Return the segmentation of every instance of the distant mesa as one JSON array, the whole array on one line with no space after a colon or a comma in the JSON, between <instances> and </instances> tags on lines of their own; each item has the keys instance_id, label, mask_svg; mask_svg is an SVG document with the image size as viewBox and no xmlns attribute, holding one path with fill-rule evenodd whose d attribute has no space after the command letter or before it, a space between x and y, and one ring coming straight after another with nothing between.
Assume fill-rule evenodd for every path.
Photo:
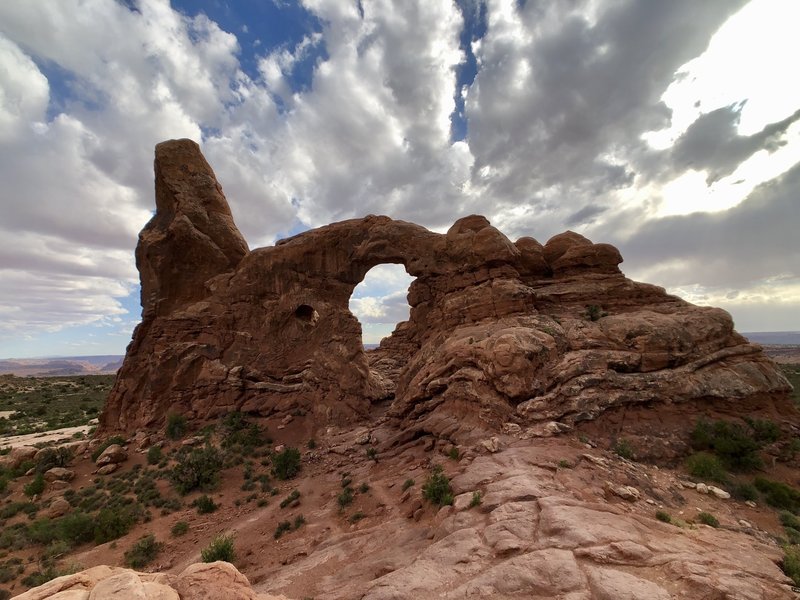
<instances>
[{"instance_id":1,"label":"distant mesa","mask_svg":"<svg viewBox=\"0 0 800 600\"><path fill-rule=\"evenodd\" d=\"M114 374L121 367L124 357L120 355L100 355L98 356L84 356L32 359L0 359L0 375L11 374L20 377L37 377L87 375Z\"/></svg>"},{"instance_id":2,"label":"distant mesa","mask_svg":"<svg viewBox=\"0 0 800 600\"><path fill-rule=\"evenodd\" d=\"M567 231L542 244L529 236L513 242L478 214L460 219L443 235L414 224L374 215L327 225L280 241L274 246L249 250L234 221L221 187L195 142L175 139L156 146L155 166L156 214L141 232L135 256L142 284L143 315L100 421L104 431L163 427L168 412L179 412L202 422L233 410L267 414L302 410L319 424L352 422L368 414L373 403L389 402L388 417L406 437L426 432L464 442L504 427L528 427L556 420L567 425L625 409L659 404L697 408L768 404L780 411L791 387L772 361L733 328L731 316L721 309L695 306L655 286L628 280L618 268L623 259L616 248ZM372 267L385 263L402 264L414 279L407 294L411 313L377 349L365 353L359 322L347 308L351 294Z\"/></svg>"}]
</instances>

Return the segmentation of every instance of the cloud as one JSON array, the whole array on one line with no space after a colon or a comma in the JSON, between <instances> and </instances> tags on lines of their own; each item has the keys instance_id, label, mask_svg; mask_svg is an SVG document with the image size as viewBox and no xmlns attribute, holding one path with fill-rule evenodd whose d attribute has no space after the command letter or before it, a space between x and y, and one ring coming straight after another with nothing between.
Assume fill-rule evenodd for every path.
<instances>
[{"instance_id":1,"label":"cloud","mask_svg":"<svg viewBox=\"0 0 800 600\"><path fill-rule=\"evenodd\" d=\"M800 163L781 176L756 188L741 204L727 211L716 213L700 212L645 222L630 238L619 244L625 258L625 270L645 280L655 280L673 289L701 284L704 289L740 290L741 296L747 288L768 285L772 288L800 279L800 247L796 242L797 216L797 191L800 187Z\"/></svg>"},{"instance_id":2,"label":"cloud","mask_svg":"<svg viewBox=\"0 0 800 600\"><path fill-rule=\"evenodd\" d=\"M778 122L768 124L760 132L750 135L739 135L737 130L739 125L743 104L720 108L701 115L678 139L669 152L672 163L672 174L679 173L689 168L707 171L707 184L711 184L733 173L739 165L758 151L765 150L773 152L786 143L784 137L789 127L800 119L800 109L789 117Z\"/></svg>"},{"instance_id":3,"label":"cloud","mask_svg":"<svg viewBox=\"0 0 800 600\"><path fill-rule=\"evenodd\" d=\"M767 288L791 298L793 269L791 194L795 170L756 190L739 206L711 214L660 218L668 185L683 176L731 186L747 164L784 161L767 178L787 170L799 159L786 148L800 147L799 107L790 95L771 105L772 93L742 97L735 74L716 79L725 102L671 111L675 94L699 94L694 72L710 73L724 50L714 32L745 4L743 0L648 2L620 0L545 3L496 0L462 2L469 20L486 15L469 50L460 43L465 20L459 5L448 0L346 3L335 0L304 0L303 7L315 24L290 43L273 44L249 22L249 34L265 42L247 47L205 14L180 14L165 0L78 2L0 2L0 176L4 183L3 218L0 222L0 313L5 331L49 330L71 324L100 323L125 313L121 300L136 287L133 253L137 234L152 212L152 148L163 139L185 136L200 141L228 196L235 218L252 247L268 244L290 231L374 212L413 221L441 232L465 213L484 213L512 238L530 234L542 240L568 227L623 247L629 272L692 293L700 282L708 284L698 294L733 302L752 302ZM386 274L383 282L355 295L356 309L367 319L394 319L403 304L408 282ZM769 89L791 59L767 42L777 75L735 59L748 77L760 75L759 90ZM467 139L452 140L455 97L464 98ZM470 51L478 65L474 83L456 90ZM747 17L776 14L767 0L748 4ZM656 147L649 142L660 131L668 142ZM770 22L762 18L759 31L769 31Z\"/></svg>"},{"instance_id":4,"label":"cloud","mask_svg":"<svg viewBox=\"0 0 800 600\"><path fill-rule=\"evenodd\" d=\"M525 3L520 10L509 0L490 0L488 32L476 50L480 70L466 100L470 148L476 160L472 180L477 197L491 199L494 216L511 224L515 234L537 228L549 236L561 229L566 219L590 201L607 205L614 199L607 195L632 184L639 155L649 152L641 133L669 125L670 112L660 99L678 67L704 50L711 35L742 3L725 1L691 2ZM523 219L506 217L520 205L528 207Z\"/></svg>"}]
</instances>

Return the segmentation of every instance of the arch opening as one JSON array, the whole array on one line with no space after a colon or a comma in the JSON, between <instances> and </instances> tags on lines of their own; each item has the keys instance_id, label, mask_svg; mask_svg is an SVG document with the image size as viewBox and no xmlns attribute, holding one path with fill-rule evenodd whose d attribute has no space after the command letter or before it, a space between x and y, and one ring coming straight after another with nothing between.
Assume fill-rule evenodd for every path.
<instances>
[{"instance_id":1,"label":"arch opening","mask_svg":"<svg viewBox=\"0 0 800 600\"><path fill-rule=\"evenodd\" d=\"M314 324L318 320L319 316L317 312L312 306L305 304L300 304L296 309L294 313L295 318L301 321Z\"/></svg>"},{"instance_id":2,"label":"arch opening","mask_svg":"<svg viewBox=\"0 0 800 600\"><path fill-rule=\"evenodd\" d=\"M409 319L410 307L407 300L408 288L415 279L408 274L402 264L379 264L369 270L362 281L354 289L349 301L349 310L359 320L362 330L362 343L367 350L378 346L382 338L388 337L399 323Z\"/></svg>"}]
</instances>

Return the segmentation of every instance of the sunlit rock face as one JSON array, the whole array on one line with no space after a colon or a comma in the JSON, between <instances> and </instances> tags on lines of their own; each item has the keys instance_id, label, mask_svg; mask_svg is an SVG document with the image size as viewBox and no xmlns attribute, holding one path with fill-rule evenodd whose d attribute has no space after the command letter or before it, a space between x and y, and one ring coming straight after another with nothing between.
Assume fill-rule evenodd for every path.
<instances>
[{"instance_id":1,"label":"sunlit rock face","mask_svg":"<svg viewBox=\"0 0 800 600\"><path fill-rule=\"evenodd\" d=\"M623 258L611 244L595 244L573 231L559 234L543 245L528 236L513 243L480 215L459 219L445 235L413 224L375 215L324 226L251 252L237 229L219 183L194 141L176 139L156 146L156 214L141 232L136 257L142 284L143 315L100 421L104 431L162 427L167 413L181 413L198 420L211 419L234 409L264 414L304 411L320 424L349 422L366 416L373 402L392 401L387 414L406 432L424 431L461 440L481 436L510 422L525 426L545 421L573 422L591 419L612 408L656 402L741 402L768 394L785 395L791 388L772 362L733 329L731 317L721 309L693 306L655 286L629 281L618 268ZM373 353L363 351L360 324L347 308L352 291L372 267L385 263L403 264L414 280L409 289L410 316Z\"/></svg>"}]
</instances>

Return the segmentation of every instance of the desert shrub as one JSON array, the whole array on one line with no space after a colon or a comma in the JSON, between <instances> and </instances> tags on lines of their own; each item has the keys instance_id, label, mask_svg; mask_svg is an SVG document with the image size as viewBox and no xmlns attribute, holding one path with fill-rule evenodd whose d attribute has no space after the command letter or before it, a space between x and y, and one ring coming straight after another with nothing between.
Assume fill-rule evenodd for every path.
<instances>
[{"instance_id":1,"label":"desert shrub","mask_svg":"<svg viewBox=\"0 0 800 600\"><path fill-rule=\"evenodd\" d=\"M666 523L670 523L672 520L671 516L666 512L664 511L658 510L660 511L656 511L655 515L656 519L662 522Z\"/></svg>"},{"instance_id":2,"label":"desert shrub","mask_svg":"<svg viewBox=\"0 0 800 600\"><path fill-rule=\"evenodd\" d=\"M163 452L160 446L152 446L148 449L147 456L147 460L148 464L153 465L160 463L163 458Z\"/></svg>"},{"instance_id":3,"label":"desert shrub","mask_svg":"<svg viewBox=\"0 0 800 600\"><path fill-rule=\"evenodd\" d=\"M60 538L74 545L78 545L92 541L94 539L95 519L93 516L82 512L74 512L64 516L59 520Z\"/></svg>"},{"instance_id":4,"label":"desert shrub","mask_svg":"<svg viewBox=\"0 0 800 600\"><path fill-rule=\"evenodd\" d=\"M234 411L226 415L223 419L222 423L224 435L222 445L226 448L237 446L248 452L254 448L263 444L262 434L258 425L247 420L244 414L238 411Z\"/></svg>"},{"instance_id":5,"label":"desert shrub","mask_svg":"<svg viewBox=\"0 0 800 600\"><path fill-rule=\"evenodd\" d=\"M777 508L787 510L796 513L800 510L800 491L786 484L764 478L757 477L754 482L755 486L764 496L765 501L770 505Z\"/></svg>"},{"instance_id":6,"label":"desert shrub","mask_svg":"<svg viewBox=\"0 0 800 600\"><path fill-rule=\"evenodd\" d=\"M782 434L780 427L777 423L768 419L755 419L745 418L746 422L753 432L753 436L757 442L764 444L770 444L776 442L781 438Z\"/></svg>"},{"instance_id":7,"label":"desert shrub","mask_svg":"<svg viewBox=\"0 0 800 600\"><path fill-rule=\"evenodd\" d=\"M34 543L46 545L59 538L59 529L56 522L48 518L42 518L34 521L28 526L28 536Z\"/></svg>"},{"instance_id":8,"label":"desert shrub","mask_svg":"<svg viewBox=\"0 0 800 600\"><path fill-rule=\"evenodd\" d=\"M793 545L789 546L784 546L784 557L781 566L784 573L790 578L791 578L796 586L800 586L800 545Z\"/></svg>"},{"instance_id":9,"label":"desert shrub","mask_svg":"<svg viewBox=\"0 0 800 600\"><path fill-rule=\"evenodd\" d=\"M622 458L629 460L632 460L634 457L634 452L633 448L628 440L622 439L618 439L612 448L613 452Z\"/></svg>"},{"instance_id":10,"label":"desert shrub","mask_svg":"<svg viewBox=\"0 0 800 600\"><path fill-rule=\"evenodd\" d=\"M94 537L95 544L101 544L121 537L129 532L138 519L135 511L128 507L120 509L104 508L95 516Z\"/></svg>"},{"instance_id":11,"label":"desert shrub","mask_svg":"<svg viewBox=\"0 0 800 600\"><path fill-rule=\"evenodd\" d=\"M363 519L366 515L361 511L357 511L350 516L348 520L351 523L355 523Z\"/></svg>"},{"instance_id":12,"label":"desert shrub","mask_svg":"<svg viewBox=\"0 0 800 600\"><path fill-rule=\"evenodd\" d=\"M193 501L191 505L196 507L199 514L208 514L214 512L218 509L218 505L214 503L213 499L206 495L202 495Z\"/></svg>"},{"instance_id":13,"label":"desert shrub","mask_svg":"<svg viewBox=\"0 0 800 600\"><path fill-rule=\"evenodd\" d=\"M273 535L274 539L278 539L286 532L291 531L292 527L290 521L283 521L278 524Z\"/></svg>"},{"instance_id":14,"label":"desert shrub","mask_svg":"<svg viewBox=\"0 0 800 600\"><path fill-rule=\"evenodd\" d=\"M720 524L717 518L713 514L703 511L698 513L696 517L699 522L715 528L718 528Z\"/></svg>"},{"instance_id":15,"label":"desert shrub","mask_svg":"<svg viewBox=\"0 0 800 600\"><path fill-rule=\"evenodd\" d=\"M208 546L201 551L201 555L202 561L208 563L218 561L224 561L232 563L235 559L234 541L232 535L227 536L223 535L219 535L212 539Z\"/></svg>"},{"instance_id":16,"label":"desert shrub","mask_svg":"<svg viewBox=\"0 0 800 600\"><path fill-rule=\"evenodd\" d=\"M411 487L415 484L414 480L410 478L409 478L404 481L404 482L401 487L402 491L405 491Z\"/></svg>"},{"instance_id":17,"label":"desert shrub","mask_svg":"<svg viewBox=\"0 0 800 600\"><path fill-rule=\"evenodd\" d=\"M370 489L370 487L368 483L364 482L360 484L359 489L359 493L363 494L367 493Z\"/></svg>"},{"instance_id":18,"label":"desert shrub","mask_svg":"<svg viewBox=\"0 0 800 600\"><path fill-rule=\"evenodd\" d=\"M442 506L452 504L453 500L453 495L449 480L444 474L441 465L436 465L428 477L423 485L422 491L423 497L435 504Z\"/></svg>"},{"instance_id":19,"label":"desert shrub","mask_svg":"<svg viewBox=\"0 0 800 600\"><path fill-rule=\"evenodd\" d=\"M596 321L605 316L607 316L607 313L603 312L601 307L598 305L591 304L593 305L587 305L586 308L585 317L592 321Z\"/></svg>"},{"instance_id":20,"label":"desert shrub","mask_svg":"<svg viewBox=\"0 0 800 600\"><path fill-rule=\"evenodd\" d=\"M194 449L187 453L182 453L178 456L177 463L173 468L170 476L173 484L180 494L186 494L196 489L207 490L213 489L218 482L219 472L223 464L223 459L218 449L210 444L201 449Z\"/></svg>"},{"instance_id":21,"label":"desert shrub","mask_svg":"<svg viewBox=\"0 0 800 600\"><path fill-rule=\"evenodd\" d=\"M185 435L187 428L187 421L186 416L174 413L171 413L167 415L165 432L167 437L172 440L177 440L181 438Z\"/></svg>"},{"instance_id":22,"label":"desert shrub","mask_svg":"<svg viewBox=\"0 0 800 600\"><path fill-rule=\"evenodd\" d=\"M306 523L304 516L302 514L296 516L293 523L293 528L296 530Z\"/></svg>"},{"instance_id":23,"label":"desert shrub","mask_svg":"<svg viewBox=\"0 0 800 600\"><path fill-rule=\"evenodd\" d=\"M37 587L62 575L54 566L50 565L40 571L36 571L30 574L21 580L22 584L28 587Z\"/></svg>"},{"instance_id":24,"label":"desert shrub","mask_svg":"<svg viewBox=\"0 0 800 600\"><path fill-rule=\"evenodd\" d=\"M691 476L702 479L711 480L722 483L727 482L727 473L721 461L715 456L706 452L698 452L689 456L686 460L685 465L687 470Z\"/></svg>"},{"instance_id":25,"label":"desert shrub","mask_svg":"<svg viewBox=\"0 0 800 600\"><path fill-rule=\"evenodd\" d=\"M103 441L92 453L92 461L96 461L103 452L110 446L115 444L123 446L126 442L126 439L119 435L115 435Z\"/></svg>"},{"instance_id":26,"label":"desert shrub","mask_svg":"<svg viewBox=\"0 0 800 600\"><path fill-rule=\"evenodd\" d=\"M470 501L469 508L473 508L482 505L482 493L479 491L474 491Z\"/></svg>"},{"instance_id":27,"label":"desert shrub","mask_svg":"<svg viewBox=\"0 0 800 600\"><path fill-rule=\"evenodd\" d=\"M154 536L151 534L142 537L128 550L124 554L125 564L130 567L136 569L142 568L154 560L163 547L163 543L157 542Z\"/></svg>"},{"instance_id":28,"label":"desert shrub","mask_svg":"<svg viewBox=\"0 0 800 600\"><path fill-rule=\"evenodd\" d=\"M795 529L800 530L800 519L792 513L788 511L782 510L779 514L779 518L781 522L784 527L789 527Z\"/></svg>"},{"instance_id":29,"label":"desert shrub","mask_svg":"<svg viewBox=\"0 0 800 600\"><path fill-rule=\"evenodd\" d=\"M297 506L301 493L297 490L293 490L287 497L282 500L280 504L280 508L285 508L288 506Z\"/></svg>"},{"instance_id":30,"label":"desert shrub","mask_svg":"<svg viewBox=\"0 0 800 600\"><path fill-rule=\"evenodd\" d=\"M301 466L301 459L299 449L288 447L281 452L277 453L272 456L272 471L274 476L281 480L285 480L293 478L298 474Z\"/></svg>"},{"instance_id":31,"label":"desert shrub","mask_svg":"<svg viewBox=\"0 0 800 600\"><path fill-rule=\"evenodd\" d=\"M737 423L725 421L708 422L704 420L699 420L691 434L692 446L697 450L706 450L715 453L728 468L735 470L750 470L760 467L762 463L758 452L761 445L745 427Z\"/></svg>"},{"instance_id":32,"label":"desert shrub","mask_svg":"<svg viewBox=\"0 0 800 600\"><path fill-rule=\"evenodd\" d=\"M59 447L57 448L47 448L43 450L37 462L36 469L37 472L43 473L52 468L57 467L67 467L73 456L73 449L66 447Z\"/></svg>"},{"instance_id":33,"label":"desert shrub","mask_svg":"<svg viewBox=\"0 0 800 600\"><path fill-rule=\"evenodd\" d=\"M13 517L19 513L24 511L31 506L36 506L29 502L13 502L0 508L0 519L8 519Z\"/></svg>"},{"instance_id":34,"label":"desert shrub","mask_svg":"<svg viewBox=\"0 0 800 600\"><path fill-rule=\"evenodd\" d=\"M45 483L44 478L42 473L37 473L33 480L29 483L25 485L23 490L26 496L32 497L39 495L44 491L45 487Z\"/></svg>"},{"instance_id":35,"label":"desert shrub","mask_svg":"<svg viewBox=\"0 0 800 600\"><path fill-rule=\"evenodd\" d=\"M186 534L189 529L189 524L185 521L178 521L171 527L171 535L174 537L178 537Z\"/></svg>"},{"instance_id":36,"label":"desert shrub","mask_svg":"<svg viewBox=\"0 0 800 600\"><path fill-rule=\"evenodd\" d=\"M337 502L339 506L340 511L344 509L348 505L352 503L354 497L354 493L352 487L345 487L342 491L337 498Z\"/></svg>"},{"instance_id":37,"label":"desert shrub","mask_svg":"<svg viewBox=\"0 0 800 600\"><path fill-rule=\"evenodd\" d=\"M307 443L307 448L311 450L315 449L317 447L317 443L315 439L311 438L313 439L309 439Z\"/></svg>"},{"instance_id":38,"label":"desert shrub","mask_svg":"<svg viewBox=\"0 0 800 600\"><path fill-rule=\"evenodd\" d=\"M459 452L457 447L453 446L449 451L448 453L448 457L453 460L459 460L460 456Z\"/></svg>"},{"instance_id":39,"label":"desert shrub","mask_svg":"<svg viewBox=\"0 0 800 600\"><path fill-rule=\"evenodd\" d=\"M573 464L569 461L565 459L561 459L558 464L559 468L565 468L569 469L573 468Z\"/></svg>"},{"instance_id":40,"label":"desert shrub","mask_svg":"<svg viewBox=\"0 0 800 600\"><path fill-rule=\"evenodd\" d=\"M738 483L731 488L731 493L734 498L744 501L756 501L758 498L758 492L755 486L750 483L745 482L743 483Z\"/></svg>"}]
</instances>

